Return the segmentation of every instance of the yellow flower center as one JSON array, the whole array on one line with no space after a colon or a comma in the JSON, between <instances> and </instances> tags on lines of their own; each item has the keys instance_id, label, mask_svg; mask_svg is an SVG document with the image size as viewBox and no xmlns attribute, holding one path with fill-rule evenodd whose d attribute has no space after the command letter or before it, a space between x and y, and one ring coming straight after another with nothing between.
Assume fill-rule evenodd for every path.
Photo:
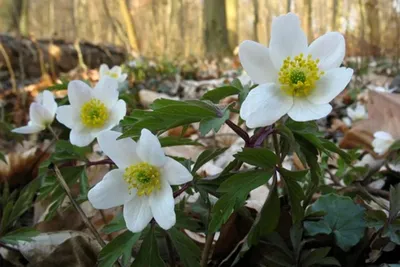
<instances>
[{"instance_id":1,"label":"yellow flower center","mask_svg":"<svg viewBox=\"0 0 400 267\"><path fill-rule=\"evenodd\" d=\"M91 100L85 103L81 108L80 117L82 122L86 127L93 128L99 128L103 126L105 124L109 117L109 113L107 107L100 100L96 99L91 99Z\"/></svg>"},{"instance_id":2,"label":"yellow flower center","mask_svg":"<svg viewBox=\"0 0 400 267\"><path fill-rule=\"evenodd\" d=\"M151 194L154 190L158 190L161 188L160 177L160 172L156 167L149 164L145 162L141 162L143 163L134 164L125 169L124 179L129 185L129 189L136 188L138 196L146 195L147 196Z\"/></svg>"},{"instance_id":3,"label":"yellow flower center","mask_svg":"<svg viewBox=\"0 0 400 267\"><path fill-rule=\"evenodd\" d=\"M115 79L119 78L118 77L118 74L117 73L113 73L109 71L107 74L109 76Z\"/></svg>"},{"instance_id":4,"label":"yellow flower center","mask_svg":"<svg viewBox=\"0 0 400 267\"><path fill-rule=\"evenodd\" d=\"M318 67L319 59L313 60L311 55L308 55L306 59L302 53L300 55L296 56L292 59L288 57L284 60L283 64L279 72L279 81L281 84L281 89L287 94L291 96L303 97L308 96L315 87L316 83L324 73L323 71L320 71Z\"/></svg>"}]
</instances>

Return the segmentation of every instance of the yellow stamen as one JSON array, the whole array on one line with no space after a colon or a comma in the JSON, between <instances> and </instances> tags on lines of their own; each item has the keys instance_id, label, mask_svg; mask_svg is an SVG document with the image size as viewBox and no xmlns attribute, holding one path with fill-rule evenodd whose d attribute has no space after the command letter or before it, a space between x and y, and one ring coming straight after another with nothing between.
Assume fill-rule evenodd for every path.
<instances>
[{"instance_id":1,"label":"yellow stamen","mask_svg":"<svg viewBox=\"0 0 400 267\"><path fill-rule=\"evenodd\" d=\"M292 59L288 57L284 60L283 64L279 72L279 81L281 85L281 89L287 94L291 96L303 97L308 96L315 87L315 83L319 80L324 73L323 71L320 71L318 67L319 59L313 60L311 55L308 55L306 59L302 53L300 55L296 56Z\"/></svg>"},{"instance_id":2,"label":"yellow stamen","mask_svg":"<svg viewBox=\"0 0 400 267\"><path fill-rule=\"evenodd\" d=\"M138 196L146 195L147 196L151 194L154 190L158 190L161 188L160 177L160 172L156 167L149 164L145 162L141 162L143 163L134 164L125 169L124 179L129 185L129 189L136 188Z\"/></svg>"},{"instance_id":3,"label":"yellow stamen","mask_svg":"<svg viewBox=\"0 0 400 267\"><path fill-rule=\"evenodd\" d=\"M80 117L83 125L90 128L99 128L103 126L105 124L109 117L109 113L107 107L100 100L96 99L91 99L91 100L85 103L81 108Z\"/></svg>"},{"instance_id":4,"label":"yellow stamen","mask_svg":"<svg viewBox=\"0 0 400 267\"><path fill-rule=\"evenodd\" d=\"M110 71L106 74L115 79L119 78L118 77L118 74L116 73L110 72Z\"/></svg>"}]
</instances>

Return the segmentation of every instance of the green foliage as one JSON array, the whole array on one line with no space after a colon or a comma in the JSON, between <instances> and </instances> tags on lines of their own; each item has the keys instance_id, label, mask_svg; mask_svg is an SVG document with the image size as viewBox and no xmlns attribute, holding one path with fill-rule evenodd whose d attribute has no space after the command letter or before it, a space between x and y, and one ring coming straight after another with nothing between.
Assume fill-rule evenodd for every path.
<instances>
[{"instance_id":1,"label":"green foliage","mask_svg":"<svg viewBox=\"0 0 400 267\"><path fill-rule=\"evenodd\" d=\"M219 117L214 117L206 119L203 119L200 123L200 125L199 130L202 136L204 136L213 129L216 134L218 132L221 127L229 117L230 113L228 108L226 108L220 111L223 113L217 116Z\"/></svg>"},{"instance_id":2,"label":"green foliage","mask_svg":"<svg viewBox=\"0 0 400 267\"><path fill-rule=\"evenodd\" d=\"M168 137L159 138L160 143L162 147L168 147L175 146L188 145L199 146L203 146L202 144L198 142L187 138L171 136L166 136Z\"/></svg>"},{"instance_id":3,"label":"green foliage","mask_svg":"<svg viewBox=\"0 0 400 267\"><path fill-rule=\"evenodd\" d=\"M350 198L336 195L334 194L328 194L320 197L314 204L309 207L312 212L319 211L323 211L327 214L319 221L305 221L304 226L308 234L313 236L317 234L334 234L336 244L345 251L348 251L352 246L356 245L363 236L366 225L364 218L365 209L359 205L355 204Z\"/></svg>"},{"instance_id":4,"label":"green foliage","mask_svg":"<svg viewBox=\"0 0 400 267\"><path fill-rule=\"evenodd\" d=\"M197 170L206 163L213 159L217 157L226 151L227 148L217 148L215 149L208 149L203 151L198 157L194 166L193 167L192 171L193 175Z\"/></svg>"},{"instance_id":5,"label":"green foliage","mask_svg":"<svg viewBox=\"0 0 400 267\"><path fill-rule=\"evenodd\" d=\"M177 229L178 228L172 227L168 232L170 238L182 262L185 267L200 267L200 258L201 252L198 246L186 235Z\"/></svg>"},{"instance_id":6,"label":"green foliage","mask_svg":"<svg viewBox=\"0 0 400 267\"><path fill-rule=\"evenodd\" d=\"M3 153L1 151L0 153L0 161L2 161L7 164L7 162L5 157Z\"/></svg>"},{"instance_id":7,"label":"green foliage","mask_svg":"<svg viewBox=\"0 0 400 267\"><path fill-rule=\"evenodd\" d=\"M241 161L245 162L254 166L261 167L261 168L270 169L274 167L278 162L278 158L273 152L266 148L244 148L243 151L237 153L234 157Z\"/></svg>"},{"instance_id":8,"label":"green foliage","mask_svg":"<svg viewBox=\"0 0 400 267\"><path fill-rule=\"evenodd\" d=\"M2 236L0 236L0 242L1 242L12 245L18 245L20 241L24 241L28 242L31 241L33 237L37 236L39 233L38 231L32 228L27 227L23 227L15 230L6 234Z\"/></svg>"},{"instance_id":9,"label":"green foliage","mask_svg":"<svg viewBox=\"0 0 400 267\"><path fill-rule=\"evenodd\" d=\"M240 91L241 90L236 87L232 86L224 86L213 89L207 92L203 95L202 99L212 101L213 103L217 103L221 100L229 96L234 95L239 93Z\"/></svg>"},{"instance_id":10,"label":"green foliage","mask_svg":"<svg viewBox=\"0 0 400 267\"><path fill-rule=\"evenodd\" d=\"M131 266L134 267L160 266L161 267L165 266L165 264L161 258L159 254L159 251L157 241L155 235L154 227L151 227L142 243L138 254Z\"/></svg>"},{"instance_id":11,"label":"green foliage","mask_svg":"<svg viewBox=\"0 0 400 267\"><path fill-rule=\"evenodd\" d=\"M100 252L98 257L99 267L111 267L118 259L122 255L126 254L130 256L133 246L139 239L141 235L140 233L133 233L129 231L125 231L125 232L121 234L115 238L104 247Z\"/></svg>"},{"instance_id":12,"label":"green foliage","mask_svg":"<svg viewBox=\"0 0 400 267\"><path fill-rule=\"evenodd\" d=\"M114 217L112 221L103 228L102 231L103 232L106 234L108 234L126 229L126 224L122 213L119 213L118 215Z\"/></svg>"}]
</instances>

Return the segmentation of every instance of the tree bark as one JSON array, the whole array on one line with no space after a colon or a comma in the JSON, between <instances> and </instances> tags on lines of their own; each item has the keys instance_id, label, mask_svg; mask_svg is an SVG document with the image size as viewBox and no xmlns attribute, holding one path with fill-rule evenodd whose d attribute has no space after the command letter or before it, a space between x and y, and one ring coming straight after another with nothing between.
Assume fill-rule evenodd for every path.
<instances>
[{"instance_id":1,"label":"tree bark","mask_svg":"<svg viewBox=\"0 0 400 267\"><path fill-rule=\"evenodd\" d=\"M333 0L332 3L332 11L333 9L332 15L331 30L334 31L336 30L337 25L338 9L338 0Z\"/></svg>"},{"instance_id":2,"label":"tree bark","mask_svg":"<svg viewBox=\"0 0 400 267\"><path fill-rule=\"evenodd\" d=\"M127 4L125 0L118 0L121 14L126 28L127 33L130 46L131 49L136 52L139 52L139 49L136 35L133 23Z\"/></svg>"},{"instance_id":3,"label":"tree bark","mask_svg":"<svg viewBox=\"0 0 400 267\"><path fill-rule=\"evenodd\" d=\"M291 10L291 0L287 0L287 12L289 13Z\"/></svg>"},{"instance_id":4,"label":"tree bark","mask_svg":"<svg viewBox=\"0 0 400 267\"><path fill-rule=\"evenodd\" d=\"M253 39L254 41L259 42L258 32L259 16L259 9L258 0L253 0L253 12L254 16L253 27Z\"/></svg>"},{"instance_id":5,"label":"tree bark","mask_svg":"<svg viewBox=\"0 0 400 267\"><path fill-rule=\"evenodd\" d=\"M228 35L228 39L230 47L233 48L237 46L238 44L238 36L239 26L238 7L239 3L238 0L225 0L226 8L227 21Z\"/></svg>"},{"instance_id":6,"label":"tree bark","mask_svg":"<svg viewBox=\"0 0 400 267\"><path fill-rule=\"evenodd\" d=\"M304 0L304 5L306 17L306 25L307 32L308 42L310 42L314 39L313 35L312 18L312 0Z\"/></svg>"},{"instance_id":7,"label":"tree bark","mask_svg":"<svg viewBox=\"0 0 400 267\"><path fill-rule=\"evenodd\" d=\"M205 30L204 35L205 53L207 57L221 57L231 55L231 50L229 46L228 39L228 33L226 23L226 17L225 0L204 0L203 14L204 18L204 28Z\"/></svg>"},{"instance_id":8,"label":"tree bark","mask_svg":"<svg viewBox=\"0 0 400 267\"><path fill-rule=\"evenodd\" d=\"M366 10L367 22L369 26L370 29L369 34L370 51L373 56L379 56L380 54L380 40L381 36L380 31L380 21L379 14L378 1L376 0L368 0L365 6Z\"/></svg>"}]
</instances>

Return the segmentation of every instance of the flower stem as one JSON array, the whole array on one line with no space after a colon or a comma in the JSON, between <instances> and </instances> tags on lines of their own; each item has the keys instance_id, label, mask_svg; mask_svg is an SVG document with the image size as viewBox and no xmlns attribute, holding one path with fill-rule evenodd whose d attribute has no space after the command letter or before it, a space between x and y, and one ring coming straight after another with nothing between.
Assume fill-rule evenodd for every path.
<instances>
[{"instance_id":1,"label":"flower stem","mask_svg":"<svg viewBox=\"0 0 400 267\"><path fill-rule=\"evenodd\" d=\"M57 179L67 195L75 209L76 209L82 219L84 223L92 233L93 235L96 239L99 244L103 247L106 245L103 239L102 239L97 231L84 212L79 205L75 200L73 197L71 192L60 171L58 167L53 163L49 166L49 168L54 170Z\"/></svg>"},{"instance_id":2,"label":"flower stem","mask_svg":"<svg viewBox=\"0 0 400 267\"><path fill-rule=\"evenodd\" d=\"M54 130L51 126L52 125L48 125L48 127L47 127L52 134L56 141L57 140L58 141L59 140L58 136Z\"/></svg>"},{"instance_id":3,"label":"flower stem","mask_svg":"<svg viewBox=\"0 0 400 267\"><path fill-rule=\"evenodd\" d=\"M92 166L99 165L114 164L115 164L112 160L107 158L107 159L100 160L98 161L93 161L95 162L88 161L86 164L87 167Z\"/></svg>"},{"instance_id":4,"label":"flower stem","mask_svg":"<svg viewBox=\"0 0 400 267\"><path fill-rule=\"evenodd\" d=\"M273 139L273 143L275 151L275 153L278 157L279 158L278 163L278 165L281 169L283 160L281 157L282 156L280 152L280 148L278 139L277 134L275 131L272 134Z\"/></svg>"},{"instance_id":5,"label":"flower stem","mask_svg":"<svg viewBox=\"0 0 400 267\"><path fill-rule=\"evenodd\" d=\"M190 182L183 184L182 187L173 193L173 198L176 198L177 197L185 191L191 186L192 186L192 182L190 180Z\"/></svg>"},{"instance_id":6,"label":"flower stem","mask_svg":"<svg viewBox=\"0 0 400 267\"><path fill-rule=\"evenodd\" d=\"M200 266L203 267L207 267L208 265L208 261L209 255L212 245L214 239L215 233L208 233L206 238L206 242L204 248L201 259L201 263Z\"/></svg>"},{"instance_id":7,"label":"flower stem","mask_svg":"<svg viewBox=\"0 0 400 267\"><path fill-rule=\"evenodd\" d=\"M231 121L229 119L224 122L237 134L245 141L246 145L250 143L250 138L247 132L241 128L236 124Z\"/></svg>"}]
</instances>

